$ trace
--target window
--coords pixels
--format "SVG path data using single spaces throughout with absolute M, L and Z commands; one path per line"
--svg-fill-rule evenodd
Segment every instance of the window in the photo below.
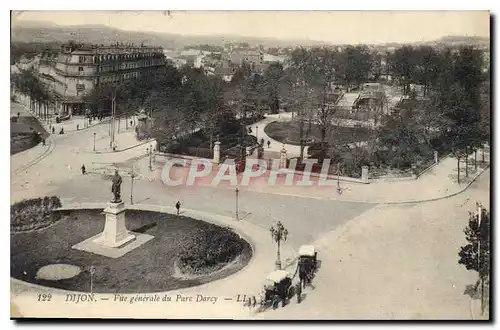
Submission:
M 77 91 L 79 91 L 80 92 L 85 90 L 85 84 L 77 83 L 76 86 Z
M 79 63 L 84 63 L 85 61 L 85 57 L 83 56 L 79 56 Z
M 83 71 L 83 67 L 78 67 L 78 69 L 79 73 L 83 73 L 84 69 Z

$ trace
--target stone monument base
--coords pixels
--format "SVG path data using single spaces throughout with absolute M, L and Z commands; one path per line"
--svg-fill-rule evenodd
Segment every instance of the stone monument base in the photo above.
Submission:
M 121 202 L 117 203 L 110 202 L 107 208 L 105 208 L 103 213 L 106 215 L 106 222 L 104 225 L 104 229 L 100 236 L 94 240 L 94 243 L 114 248 L 119 247 L 135 239 L 135 236 L 130 233 L 125 226 L 125 203 Z
M 106 216 L 104 231 L 73 246 L 72 248 L 79 250 L 97 254 L 112 258 L 117 258 L 122 256 L 152 239 L 153 236 L 145 234 L 135 233 L 128 231 L 125 224 L 125 206 L 123 202 L 116 203 L 110 202 L 107 208 L 103 212 Z
M 128 231 L 125 224 L 125 207 L 123 202 L 115 203 L 111 202 L 108 206 L 103 212 L 106 218 L 105 221 L 105 227 L 103 231 L 98 238 L 94 239 L 94 243 L 106 246 L 107 247 L 116 248 L 121 246 L 135 239 L 135 236 Z

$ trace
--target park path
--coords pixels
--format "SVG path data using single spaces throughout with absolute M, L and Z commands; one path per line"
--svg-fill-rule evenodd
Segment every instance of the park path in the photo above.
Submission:
M 287 144 L 283 144 L 283 143 L 273 139 L 265 133 L 264 128 L 271 123 L 275 121 L 292 121 L 292 113 L 279 113 L 281 114 L 266 115 L 266 118 L 256 123 L 247 126 L 247 131 L 249 127 L 252 129 L 252 133 L 250 135 L 256 136 L 257 140 L 264 139 L 264 149 L 265 153 L 268 152 L 280 153 L 284 146 L 288 156 L 300 156 L 300 146 Z M 304 149 L 304 155 L 307 155 L 308 145 Z M 268 141 L 270 141 L 270 144 L 268 148 Z

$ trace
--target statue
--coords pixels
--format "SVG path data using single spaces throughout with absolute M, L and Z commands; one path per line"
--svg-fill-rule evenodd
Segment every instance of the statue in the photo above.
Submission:
M 112 179 L 112 186 L 111 191 L 114 195 L 114 200 L 111 202 L 115 203 L 119 203 L 123 201 L 121 201 L 120 191 L 120 187 L 122 183 L 122 179 L 120 175 L 118 174 L 118 170 L 115 170 L 115 174 L 113 178 Z

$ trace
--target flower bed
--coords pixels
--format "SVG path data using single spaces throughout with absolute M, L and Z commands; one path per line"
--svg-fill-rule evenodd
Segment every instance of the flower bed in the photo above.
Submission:
M 26 200 L 16 203 L 11 206 L 11 233 L 15 233 L 41 229 L 45 228 L 55 223 L 61 219 L 61 213 L 53 211 L 62 206 L 60 200 L 57 196 L 47 197 Z
M 221 269 L 241 255 L 243 251 L 248 244 L 237 234 L 228 227 L 222 229 L 214 227 L 203 230 L 195 229 L 188 235 L 192 237 L 191 244 L 187 244 L 179 255 L 179 259 L 178 266 L 182 273 L 192 275 L 203 275 L 212 273 Z

